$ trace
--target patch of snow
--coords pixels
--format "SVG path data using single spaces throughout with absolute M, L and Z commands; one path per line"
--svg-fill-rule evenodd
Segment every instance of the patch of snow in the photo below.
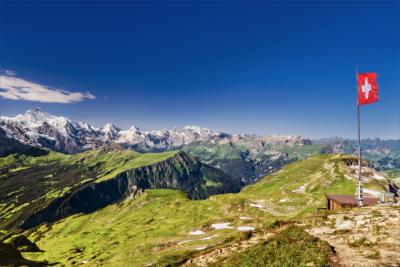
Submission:
M 221 223 L 213 224 L 210 226 L 216 230 L 225 229 L 230 229 L 234 227 L 230 226 L 230 222 L 226 222 L 228 223 Z
M 255 230 L 255 228 L 250 226 L 241 226 L 237 228 L 237 230 L 242 231 L 250 231 Z
M 372 176 L 372 178 L 379 180 L 385 180 L 385 177 L 377 173 L 374 173 Z
M 284 203 L 282 202 L 286 202 L 290 199 L 284 198 L 282 199 L 280 199 L 279 202 Z
M 4 130 L 6 134 L 6 135 L 8 138 L 12 138 L 12 133 L 7 127 L 3 126 L 0 125 L 0 128 Z
M 381 192 L 375 190 L 367 189 L 363 189 L 363 192 L 366 193 L 367 193 L 376 197 L 380 197 L 381 196 Z
M 203 250 L 207 248 L 207 246 L 204 246 L 195 248 L 197 250 Z
M 195 230 L 197 231 L 193 231 L 188 234 L 191 235 L 202 235 L 206 233 L 200 230 Z
M 294 193 L 305 193 L 305 189 L 306 187 L 307 186 L 303 185 L 298 188 L 294 190 L 291 191 Z
M 196 239 L 186 240 L 176 243 L 179 244 L 177 245 L 182 244 L 195 241 L 200 241 L 209 240 L 213 238 L 219 236 L 217 235 L 211 235 L 213 236 L 204 237 L 206 238 Z
M 346 179 L 351 180 L 352 180 L 354 179 L 350 176 L 346 174 L 344 175 Z
M 198 240 L 209 240 L 213 238 L 219 236 L 217 235 L 211 235 L 213 236 L 209 236 Z
M 255 204 L 251 203 L 250 206 L 258 208 L 262 209 L 260 208 L 264 208 L 265 207 L 261 204 Z
M 178 245 L 190 242 L 197 241 L 195 240 L 185 240 L 177 243 Z
M 240 216 L 239 219 L 242 220 L 251 220 L 254 218 L 244 216 Z

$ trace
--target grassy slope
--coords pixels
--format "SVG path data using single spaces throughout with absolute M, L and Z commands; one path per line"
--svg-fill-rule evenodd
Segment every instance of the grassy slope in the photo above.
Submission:
M 47 165 L 57 163 L 67 166 L 76 164 L 79 165 L 83 165 L 87 168 L 94 167 L 99 169 L 100 173 L 97 178 L 102 180 L 113 177 L 117 174 L 124 171 L 142 166 L 149 165 L 162 161 L 173 156 L 179 152 L 177 151 L 172 151 L 161 153 L 149 153 L 143 154 L 135 152 L 131 150 L 113 150 L 102 153 L 101 149 L 97 149 L 73 155 L 67 155 L 51 151 L 48 155 L 39 157 L 33 157 L 14 154 L 0 158 L 0 169 L 8 168 L 10 172 L 14 172 L 31 167 L 35 165 Z
M 391 170 L 387 170 L 386 173 L 387 174 L 389 178 L 393 179 L 398 178 L 400 177 L 400 169 L 389 169 Z
M 0 158 L 0 202 L 0 227 L 9 223 L 12 219 L 25 212 L 38 208 L 43 208 L 55 198 L 63 196 L 64 194 L 89 182 L 99 182 L 111 178 L 124 171 L 142 166 L 150 165 L 164 160 L 174 156 L 179 151 L 173 151 L 162 153 L 152 153 L 142 154 L 128 150 L 118 150 L 104 151 L 97 149 L 74 155 L 66 155 L 52 151 L 48 155 L 39 157 L 33 157 L 15 154 Z M 18 178 L 18 182 L 14 181 Z
M 166 254 L 183 252 L 187 249 L 193 249 L 192 246 L 207 242 L 197 242 L 177 245 L 178 241 L 189 239 L 188 232 L 196 228 L 209 224 L 221 215 L 221 209 L 225 205 L 220 201 L 189 201 L 181 191 L 167 190 L 147 190 L 147 193 L 132 201 L 127 200 L 121 204 L 109 206 L 97 212 L 87 215 L 70 217 L 53 225 L 50 230 L 43 226 L 29 236 L 32 241 L 38 241 L 37 245 L 48 252 L 41 254 L 36 252 L 27 255 L 34 256 L 40 255 L 39 259 L 47 259 L 51 261 L 60 261 L 66 264 L 76 261 L 89 260 L 92 265 L 104 262 L 114 266 L 137 266 L 149 262 L 153 262 Z M 230 207 L 226 204 L 224 213 L 226 218 L 230 218 Z M 85 253 L 79 254 L 69 253 L 74 248 L 80 248 Z M 76 258 L 67 260 L 65 255 Z M 222 236 L 219 240 L 224 240 Z
M 69 217 L 49 227 L 44 226 L 27 232 L 31 240 L 36 242 L 46 253 L 24 254 L 33 259 L 40 260 L 59 261 L 68 265 L 73 261 L 94 265 L 103 263 L 114 266 L 138 266 L 149 263 L 161 263 L 175 258 L 167 255 L 178 255 L 177 259 L 189 253 L 198 253 L 195 249 L 204 246 L 211 246 L 226 242 L 239 235 L 237 229 L 214 230 L 210 228 L 211 223 L 231 222 L 232 226 L 248 225 L 260 230 L 268 226 L 276 219 L 294 219 L 299 216 L 316 211 L 317 207 L 323 207 L 325 203 L 324 194 L 329 193 L 353 194 L 356 189 L 355 181 L 346 179 L 341 170 L 341 156 L 319 155 L 307 160 L 303 160 L 290 164 L 277 173 L 266 177 L 257 183 L 245 188 L 238 194 L 217 195 L 201 201 L 189 201 L 180 191 L 166 190 L 147 190 L 140 198 L 109 206 L 94 213 Z M 207 233 L 203 236 L 192 236 L 187 233 L 200 228 Z M 196 239 L 214 235 L 219 235 L 208 240 L 198 240 L 178 244 L 178 242 Z M 304 192 L 291 192 L 301 186 L 305 186 Z M 261 209 L 249 205 L 256 203 L 261 204 L 265 207 Z M 240 220 L 239 215 L 253 218 L 247 221 Z M 79 248 L 83 253 L 70 252 L 75 248 Z
M 273 210 L 275 214 L 285 214 L 293 216 L 299 213 L 313 212 L 317 207 L 325 207 L 325 193 L 355 194 L 356 184 L 354 180 L 350 180 L 345 178 L 340 168 L 341 163 L 341 156 L 337 155 L 333 156 L 329 155 L 316 155 L 307 160 L 303 160 L 295 162 L 285 167 L 284 170 L 271 175 L 257 183 L 253 185 L 248 186 L 242 190 L 242 194 L 251 199 L 265 201 L 269 203 L 269 208 Z M 304 192 L 299 191 L 303 185 L 304 187 Z M 298 193 L 292 191 L 299 190 Z

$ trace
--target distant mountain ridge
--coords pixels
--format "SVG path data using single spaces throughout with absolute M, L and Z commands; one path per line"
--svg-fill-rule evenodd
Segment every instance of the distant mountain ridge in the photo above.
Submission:
M 373 162 L 375 167 L 380 170 L 389 169 L 400 169 L 400 139 L 394 140 L 384 140 L 377 138 L 368 138 L 362 140 L 361 149 L 362 147 L 362 156 L 367 159 Z M 338 137 L 330 138 L 312 140 L 314 143 L 319 144 L 327 145 L 325 153 L 336 153 L 357 154 L 358 148 L 358 144 L 357 140 L 352 139 L 348 139 Z
M 15 148 L 21 148 L 25 151 L 31 151 L 30 146 L 34 148 L 43 148 L 69 154 L 73 154 L 97 148 L 109 143 L 114 143 L 139 152 L 160 152 L 179 149 L 183 150 L 205 163 L 241 180 L 245 184 L 253 183 L 264 176 L 276 171 L 286 164 L 298 159 L 304 159 L 311 155 L 325 153 L 339 153 L 356 154 L 358 143 L 354 140 L 340 138 L 310 139 L 298 135 L 283 136 L 279 135 L 231 134 L 213 131 L 209 129 L 191 125 L 181 128 L 143 131 L 133 126 L 127 130 L 123 130 L 110 123 L 98 128 L 84 122 L 75 122 L 66 117 L 52 115 L 38 108 L 33 108 L 14 117 L 0 117 L 0 128 L 3 142 L 7 148 L 10 144 L 14 147 L 0 150 L 0 156 L 18 152 Z M 400 169 L 400 140 L 366 139 L 362 141 L 363 157 L 372 161 L 375 167 L 381 170 L 390 169 Z
M 107 123 L 102 128 L 97 128 L 85 122 L 75 122 L 66 117 L 53 115 L 46 112 L 39 108 L 32 108 L 25 112 L 14 117 L 0 116 L 0 128 L 4 130 L 9 138 L 13 138 L 23 143 L 35 146 L 39 146 L 60 152 L 71 154 L 81 152 L 85 150 L 97 148 L 108 142 L 115 142 L 141 152 L 157 152 L 180 148 L 196 143 L 220 143 L 235 142 L 242 139 L 254 139 L 256 143 L 286 143 L 288 144 L 300 142 L 306 144 L 311 143 L 311 141 L 300 136 L 280 136 L 276 135 L 266 136 L 260 136 L 248 134 L 230 134 L 219 132 L 193 125 L 189 125 L 182 128 L 143 131 L 134 126 L 127 130 L 122 130 L 111 123 Z

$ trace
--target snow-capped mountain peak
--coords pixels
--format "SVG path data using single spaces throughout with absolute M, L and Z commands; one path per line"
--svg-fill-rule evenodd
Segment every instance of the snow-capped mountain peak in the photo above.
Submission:
M 107 123 L 102 127 L 100 128 L 100 132 L 102 133 L 104 137 L 103 139 L 106 141 L 111 141 L 117 139 L 121 130 L 121 129 L 115 126 L 111 123 Z
M 121 129 L 115 126 L 115 125 L 111 123 L 107 123 L 99 129 L 103 132 L 119 132 Z
M 209 135 L 213 133 L 210 129 L 206 128 L 204 128 L 194 125 L 188 125 L 184 127 L 184 130 L 190 131 L 196 133 L 200 135 Z
M 89 124 L 88 123 L 79 121 L 78 123 L 77 121 L 77 125 L 82 129 L 89 131 L 97 131 L 98 129 Z
M 100 131 L 91 125 L 84 122 L 74 122 L 67 118 L 62 116 L 56 116 L 48 113 L 39 108 L 31 108 L 24 113 L 13 117 L 0 117 L 0 127 L 6 131 L 7 135 L 23 143 L 49 148 L 53 150 L 71 153 L 75 153 L 87 149 L 93 148 L 99 146 L 97 141 L 102 135 Z
M 127 130 L 122 130 L 110 123 L 105 124 L 102 128 L 97 128 L 85 122 L 74 122 L 66 117 L 53 115 L 46 112 L 39 108 L 32 108 L 25 112 L 14 117 L 0 117 L 0 126 L 6 131 L 7 135 L 22 142 L 45 147 L 55 150 L 70 153 L 75 153 L 84 150 L 98 147 L 107 142 L 114 142 L 122 144 L 126 146 L 148 151 L 174 149 L 197 142 L 206 142 L 212 140 L 214 141 L 220 139 L 220 133 L 214 132 L 208 129 L 193 125 L 189 125 L 182 128 L 176 128 L 171 130 L 165 129 L 147 131 L 143 131 L 134 126 Z
M 138 132 L 141 130 L 139 128 L 135 126 L 131 126 L 128 131 L 134 132 Z
M 66 131 L 67 124 L 71 122 L 69 119 L 61 116 L 55 116 L 43 111 L 42 109 L 35 107 L 37 108 L 32 108 L 28 110 L 23 114 L 19 114 L 14 117 L 1 117 L 0 119 L 6 121 L 12 122 L 18 124 L 24 128 L 30 129 L 40 127 L 45 123 L 55 128 L 65 135 Z

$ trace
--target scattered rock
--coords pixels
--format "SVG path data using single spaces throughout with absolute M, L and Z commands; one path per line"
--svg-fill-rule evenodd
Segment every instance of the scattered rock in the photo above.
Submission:
M 336 221 L 338 220 L 342 221 L 344 217 L 344 215 L 342 214 L 331 214 L 326 217 L 330 220 L 336 220 Z
M 356 220 L 356 224 L 357 226 L 361 225 L 365 225 L 366 223 L 366 221 L 364 220 Z
M 68 251 L 71 253 L 78 254 L 76 253 L 81 253 L 84 251 L 80 248 L 76 247 L 72 248 Z
M 327 234 L 331 234 L 335 232 L 336 230 L 334 228 L 328 227 L 326 227 L 322 226 L 324 227 L 314 228 L 309 232 L 316 235 Z
M 311 234 L 329 243 L 335 249 L 338 266 L 364 266 L 368 267 L 383 266 L 400 266 L 400 210 L 395 206 L 389 206 L 380 205 L 368 207 L 341 210 L 327 216 L 327 220 L 316 221 L 314 218 L 308 222 L 309 228 L 307 231 Z M 331 231 L 327 225 L 331 225 L 334 221 L 336 231 L 332 234 L 328 234 Z
M 338 229 L 342 230 L 347 229 L 348 229 L 352 228 L 354 224 L 353 222 L 349 220 L 344 220 L 346 221 L 337 221 L 335 225 L 335 228 Z

